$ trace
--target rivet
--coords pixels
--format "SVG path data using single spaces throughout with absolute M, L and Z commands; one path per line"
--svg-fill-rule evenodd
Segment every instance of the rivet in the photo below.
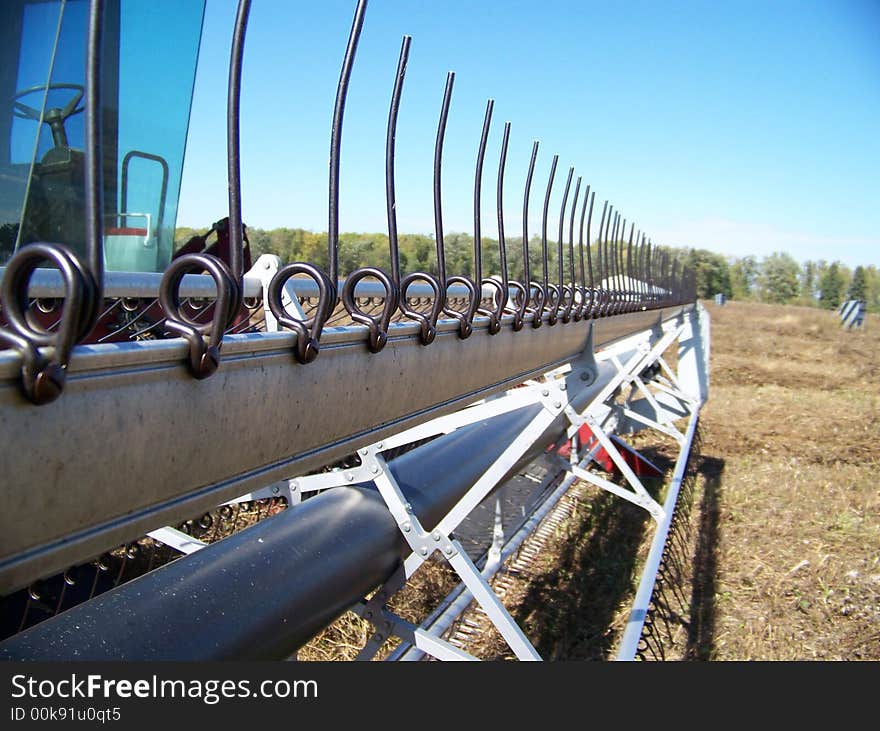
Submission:
M 422 556 L 427 556 L 428 554 L 428 548 L 425 546 L 424 546 L 420 548 L 420 552 Z
M 373 474 L 377 474 L 379 471 L 379 466 L 374 464 L 371 468 L 371 473 Z
M 411 532 L 412 527 L 410 523 L 404 523 L 402 527 L 404 532 L 408 533 Z
M 447 556 L 451 556 L 453 552 L 453 551 L 452 547 L 447 547 L 444 552 Z
M 278 494 L 279 492 L 279 487 L 277 486 L 273 486 L 271 491 L 272 491 L 273 494 Z
M 380 442 L 376 444 L 377 449 L 382 449 L 383 447 L 383 442 Z
M 545 389 L 542 389 L 541 394 L 542 392 L 542 396 L 549 396 L 549 389 Z
M 290 487 L 291 491 L 297 491 L 299 487 L 298 482 L 295 481 L 290 484 Z
M 561 402 L 559 401 L 555 401 L 554 403 L 553 401 L 554 408 L 561 408 Z
M 350 482 L 352 482 L 354 478 L 353 474 L 351 473 L 346 473 L 346 480 Z
M 435 541 L 439 541 L 441 536 L 440 535 L 439 531 L 434 531 L 432 535 L 432 536 Z
M 567 385 L 564 381 L 559 384 L 559 388 L 562 392 L 563 391 L 567 390 Z

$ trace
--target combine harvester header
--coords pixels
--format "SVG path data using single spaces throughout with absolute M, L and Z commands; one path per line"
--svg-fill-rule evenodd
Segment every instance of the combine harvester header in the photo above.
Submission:
M 345 102 L 367 4 L 359 1 L 342 64 L 331 128 L 327 266 L 264 255 L 252 262 L 243 220 L 239 142 L 239 99 L 250 0 L 240 0 L 233 33 L 227 107 L 229 215 L 175 253 L 171 247 L 204 5 L 165 0 L 144 6 L 124 0 L 70 0 L 63 4 L 16 0 L 3 5 L 5 132 L 0 164 L 3 246 L 0 395 L 3 515 L 0 519 L 0 594 L 3 598 L 1 659 L 285 659 L 345 611 L 353 608 L 376 628 L 361 656 L 370 657 L 392 633 L 404 640 L 392 658 L 469 659 L 444 633 L 472 598 L 480 604 L 520 660 L 540 657 L 487 582 L 577 478 L 646 509 L 657 530 L 618 656 L 636 656 L 708 383 L 709 317 L 695 299 L 694 275 L 594 192 L 570 166 L 564 176 L 555 245 L 547 237 L 552 192 L 559 189 L 556 155 L 549 165 L 540 224 L 540 272 L 530 266 L 528 213 L 540 146 L 535 141 L 522 185 L 522 272 L 508 270 L 503 206 L 511 122 L 504 123 L 496 185 L 500 271 L 483 271 L 480 205 L 494 101 L 488 100 L 478 140 L 474 177 L 474 247 L 471 272 L 447 271 L 441 197 L 443 145 L 455 77 L 450 73 L 441 99 L 433 168 L 436 269 L 404 273 L 399 254 L 395 194 L 395 138 L 411 40 L 404 35 L 390 90 L 385 165 L 389 265 L 339 272 L 340 163 Z M 543 454 L 561 477 L 530 496 L 518 521 L 491 525 L 482 551 L 466 551 L 459 537 L 480 506 L 491 505 L 499 488 Z M 431 555 L 448 562 L 463 584 L 419 627 L 390 613 L 386 603 Z M 680 453 L 662 502 L 643 485 L 643 462 L 618 437 L 644 428 L 674 441 Z M 135 113 L 130 83 L 170 70 L 180 88 L 156 87 L 156 108 L 169 109 L 161 135 Z M 163 63 L 144 50 L 150 26 L 170 14 L 185 39 Z M 267 505 L 257 524 L 238 532 L 237 518 L 244 506 Z M 208 542 L 180 530 L 198 516 L 215 531 Z M 158 547 L 183 558 L 154 562 Z M 597 459 L 620 474 L 616 481 L 597 468 Z

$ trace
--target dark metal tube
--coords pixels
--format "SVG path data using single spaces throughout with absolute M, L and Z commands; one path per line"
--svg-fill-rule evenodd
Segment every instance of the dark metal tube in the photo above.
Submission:
M 289 510 L 73 608 L 0 643 L 0 660 L 163 660 L 284 659 L 371 590 L 389 578 L 407 553 L 406 543 L 376 490 L 367 484 L 328 490 Z M 391 471 L 422 524 L 432 529 L 540 411 L 541 405 L 533 405 L 461 428 L 390 462 Z M 583 409 L 612 377 L 616 369 L 605 363 L 591 386 L 578 388 L 580 381 L 574 371 L 567 380 L 574 408 Z M 564 436 L 568 420 L 562 414 L 543 432 L 507 475 L 513 475 L 551 444 Z

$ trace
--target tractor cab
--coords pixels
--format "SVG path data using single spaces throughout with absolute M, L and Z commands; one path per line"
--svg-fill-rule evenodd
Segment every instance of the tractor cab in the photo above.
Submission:
M 102 142 L 105 268 L 110 271 L 161 272 L 171 260 L 179 192 L 205 4 L 204 0 L 105 0 L 102 54 L 102 107 L 100 111 Z M 82 255 L 85 249 L 84 129 L 85 69 L 88 0 L 3 0 L 0 27 L 0 266 L 5 265 L 16 250 L 32 242 L 63 243 Z

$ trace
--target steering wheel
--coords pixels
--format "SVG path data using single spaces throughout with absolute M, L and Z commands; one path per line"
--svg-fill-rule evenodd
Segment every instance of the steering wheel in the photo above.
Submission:
M 83 85 L 67 83 L 51 83 L 36 85 L 16 92 L 13 98 L 13 113 L 16 117 L 38 121 L 41 120 L 41 111 L 17 100 L 23 97 L 38 91 L 62 89 L 74 90 L 77 92 L 64 108 L 53 107 L 48 109 L 42 119 L 51 128 L 54 142 L 56 146 L 67 146 L 68 143 L 64 123 L 68 118 L 83 111 L 85 106 L 78 106 L 83 97 L 85 89 Z

